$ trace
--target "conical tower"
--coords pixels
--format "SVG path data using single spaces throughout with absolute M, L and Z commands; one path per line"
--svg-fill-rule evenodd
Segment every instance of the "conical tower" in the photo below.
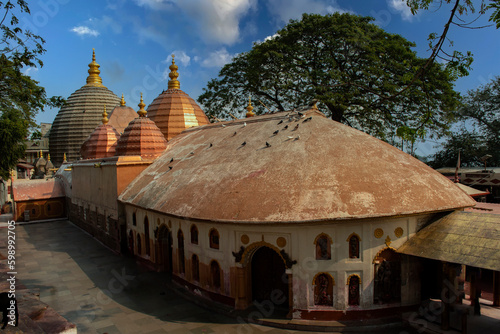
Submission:
M 55 166 L 60 166 L 63 161 L 64 152 L 69 162 L 79 159 L 80 155 L 80 148 L 86 139 L 101 122 L 103 104 L 113 108 L 120 103 L 120 98 L 103 85 L 99 69 L 100 65 L 96 63 L 95 52 L 93 49 L 92 61 L 89 65 L 88 76 L 85 85 L 69 96 L 66 104 L 61 108 L 53 122 L 49 137 L 49 150 L 53 162 Z
M 108 115 L 106 111 L 106 107 L 104 105 L 104 111 L 102 115 L 102 124 L 100 125 L 94 130 L 83 144 L 80 151 L 81 157 L 84 159 L 96 159 L 114 156 L 116 152 L 116 146 L 120 135 L 112 125 L 108 124 Z
M 170 71 L 169 75 L 170 79 L 168 83 L 168 89 L 164 91 L 148 106 L 147 110 L 149 118 L 154 121 L 165 137 L 168 140 L 179 134 L 184 130 L 190 127 L 209 124 L 208 118 L 198 104 L 187 94 L 180 89 L 180 83 L 177 79 L 179 75 L 177 71 L 178 67 L 175 63 L 174 55 L 172 55 L 172 65 L 169 67 Z

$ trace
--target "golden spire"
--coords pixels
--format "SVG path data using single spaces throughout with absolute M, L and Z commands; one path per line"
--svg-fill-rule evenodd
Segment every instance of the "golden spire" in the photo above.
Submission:
M 102 122 L 104 125 L 108 123 L 109 119 L 107 117 L 108 115 L 106 111 L 106 105 L 104 105 L 104 111 L 102 115 L 103 117 Z
M 96 63 L 95 58 L 95 49 L 93 49 L 92 62 L 87 66 L 89 66 L 89 70 L 88 71 L 89 75 L 87 78 L 87 84 L 88 86 L 101 87 L 105 87 L 102 83 L 102 78 L 100 78 L 99 73 L 100 75 L 100 71 L 99 69 L 100 65 Z
M 246 116 L 247 118 L 252 117 L 256 116 L 254 115 L 256 114 L 252 112 L 254 111 L 252 111 L 254 107 L 251 104 L 251 96 L 249 96 L 249 102 L 247 108 L 246 108 L 248 112 L 247 111 Z
M 67 162 L 67 160 L 66 153 L 63 153 L 63 162 Z
M 146 106 L 143 101 L 142 93 L 141 92 L 141 96 L 140 103 L 138 105 L 140 109 L 137 113 L 139 114 L 139 117 L 145 117 L 147 113 L 147 111 L 143 108 Z
M 40 152 L 40 158 L 43 158 L 43 153 L 41 149 Z
M 123 92 L 122 95 L 120 105 L 122 106 L 126 106 L 126 103 L 125 102 Z
M 172 54 L 172 65 L 168 68 L 172 71 L 169 74 L 170 79 L 168 83 L 168 89 L 180 89 L 180 83 L 177 79 L 177 78 L 179 75 L 177 71 L 178 67 L 179 66 L 175 65 L 175 59 L 174 61 L 175 56 L 176 55 Z
M 50 154 L 48 154 L 48 161 L 50 161 Z

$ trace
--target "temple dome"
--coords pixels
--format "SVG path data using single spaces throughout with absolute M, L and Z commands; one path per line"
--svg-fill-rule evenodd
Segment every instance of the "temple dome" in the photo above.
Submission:
M 115 155 L 117 142 L 120 137 L 120 135 L 113 126 L 108 123 L 106 108 L 104 108 L 104 112 L 102 115 L 102 124 L 97 127 L 89 136 L 82 146 L 80 152 L 82 159 L 94 159 L 110 157 Z
M 157 157 L 165 150 L 167 142 L 160 130 L 153 121 L 146 117 L 146 110 L 144 110 L 145 105 L 141 93 L 141 100 L 139 104 L 140 110 L 137 112 L 139 116 L 130 122 L 128 126 L 126 127 L 117 144 L 116 151 L 116 156 L 140 156 L 146 159 L 153 159 Z
M 178 67 L 175 63 L 174 58 L 172 54 L 172 65 L 169 67 L 171 71 L 169 75 L 171 79 L 168 83 L 168 89 L 164 91 L 148 106 L 147 110 L 149 118 L 154 121 L 168 141 L 179 134 L 187 128 L 209 124 L 209 120 L 200 107 L 191 97 L 180 89 L 180 84 L 176 77 L 180 76 L 177 72 Z
M 63 161 L 63 157 L 66 152 L 68 162 L 76 160 L 80 157 L 80 150 L 82 145 L 87 138 L 101 122 L 103 106 L 113 107 L 119 104 L 120 98 L 102 84 L 102 80 L 99 76 L 99 65 L 95 60 L 95 52 L 93 51 L 92 61 L 89 65 L 87 84 L 77 90 L 69 96 L 65 104 L 59 111 L 53 122 L 49 135 L 49 151 L 53 161 L 56 166 L 60 166 Z
M 108 124 L 114 127 L 117 132 L 121 134 L 123 133 L 125 129 L 131 121 L 137 117 L 137 113 L 133 108 L 126 106 L 124 98 L 122 93 L 120 105 L 116 106 L 112 111 L 109 116 L 109 120 Z
M 357 130 L 327 118 L 317 111 L 311 109 L 302 119 L 295 113 L 279 113 L 208 125 L 187 130 L 168 143 L 167 150 L 136 178 L 120 196 L 119 200 L 125 203 L 173 216 L 206 221 L 260 223 L 283 223 L 365 219 L 423 214 L 473 206 L 475 201 L 439 173 L 413 157 L 386 143 Z

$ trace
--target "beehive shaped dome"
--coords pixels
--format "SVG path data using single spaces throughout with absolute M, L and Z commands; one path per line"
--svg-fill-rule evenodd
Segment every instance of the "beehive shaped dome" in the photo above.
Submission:
M 366 219 L 406 215 L 416 215 L 473 206 L 476 202 L 444 176 L 411 156 L 388 144 L 357 130 L 329 119 L 313 109 L 301 117 L 296 113 L 276 113 L 189 129 L 168 143 L 167 150 L 146 169 L 120 194 L 119 201 L 174 216 L 212 221 L 260 223 L 301 222 Z
M 177 71 L 178 67 L 175 63 L 174 56 L 172 54 L 172 65 L 169 67 L 171 71 L 169 75 L 170 79 L 168 83 L 168 89 L 164 91 L 148 106 L 147 110 L 149 118 L 154 121 L 168 141 L 179 134 L 187 128 L 209 124 L 209 120 L 200 107 L 191 97 L 180 89 L 180 84 L 177 78 L 179 75 Z
M 97 127 L 89 136 L 82 146 L 80 152 L 82 159 L 96 159 L 114 156 L 116 152 L 116 147 L 120 134 L 115 130 L 113 126 L 109 125 L 106 110 L 105 106 L 102 116 L 102 124 Z
M 137 117 L 137 113 L 133 108 L 126 106 L 123 94 L 122 95 L 120 105 L 116 106 L 112 111 L 109 116 L 109 120 L 108 124 L 114 127 L 116 131 L 121 135 L 130 122 Z
M 68 161 L 72 161 L 77 160 L 80 156 L 80 150 L 82 145 L 87 138 L 101 122 L 103 105 L 113 107 L 119 104 L 120 100 L 116 95 L 102 84 L 102 80 L 99 75 L 100 72 L 99 67 L 95 60 L 95 53 L 93 50 L 92 61 L 89 65 L 87 84 L 70 95 L 65 104 L 60 110 L 54 120 L 49 136 L 49 149 L 54 165 L 60 166 L 63 161 L 64 152 L 66 153 Z
M 140 156 L 146 159 L 153 159 L 159 156 L 165 150 L 167 142 L 160 130 L 153 121 L 146 117 L 145 105 L 141 93 L 141 100 L 139 104 L 140 109 L 138 112 L 139 116 L 130 122 L 128 126 L 126 127 L 117 144 L 116 151 L 116 156 Z

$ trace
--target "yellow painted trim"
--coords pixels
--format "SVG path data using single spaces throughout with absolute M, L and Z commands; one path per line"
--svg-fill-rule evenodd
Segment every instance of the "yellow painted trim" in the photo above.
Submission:
M 350 276 L 348 277 L 346 285 L 349 285 L 351 277 L 355 276 L 358 277 L 360 286 L 362 283 L 362 282 L 361 278 L 359 274 L 350 274 L 352 275 L 348 275 Z
M 314 276 L 312 281 L 312 285 L 315 286 L 315 283 L 318 276 L 322 274 L 326 274 L 327 275 L 331 278 L 332 282 L 332 286 L 335 286 L 336 285 L 335 280 L 331 274 L 327 272 L 320 272 L 318 273 Z
M 375 259 L 380 256 L 380 255 L 384 250 L 389 249 L 393 250 L 394 251 L 399 254 L 395 248 L 393 247 L 387 246 L 389 247 L 385 247 L 380 250 L 379 251 L 373 259 L 372 263 L 375 264 Z
M 329 235 L 323 232 L 321 233 L 317 236 L 316 237 L 313 244 L 316 245 L 319 238 L 323 236 L 328 237 L 326 238 L 330 241 L 330 245 L 333 244 L 333 240 L 332 239 Z
M 279 255 L 286 267 L 286 262 L 280 252 L 280 249 L 275 246 L 264 241 L 260 241 L 251 244 L 247 247 L 246 247 L 241 259 L 240 263 L 246 265 L 249 261 L 249 259 L 253 253 L 261 247 L 267 247 L 273 250 Z M 250 255 L 248 254 L 251 253 Z
M 350 234 L 346 240 L 348 243 L 349 241 L 350 240 L 352 236 L 357 236 L 360 242 L 362 241 L 361 237 L 356 233 L 354 232 Z

